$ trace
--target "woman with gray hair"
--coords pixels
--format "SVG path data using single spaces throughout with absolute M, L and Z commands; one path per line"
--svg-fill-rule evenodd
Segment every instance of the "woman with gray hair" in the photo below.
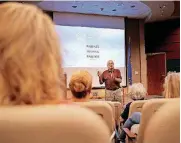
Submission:
M 130 127 L 133 125 L 133 121 L 134 119 L 134 124 L 136 124 L 140 122 L 141 113 L 139 112 L 134 112 L 130 118 L 128 120 L 128 116 L 131 103 L 137 100 L 144 100 L 147 94 L 147 92 L 143 85 L 144 84 L 138 83 L 137 83 L 133 84 L 133 85 L 129 87 L 128 92 L 128 96 L 130 96 L 130 97 L 133 101 L 128 103 L 125 108 L 120 118 L 121 118 L 124 124 L 123 127 L 125 128 Z M 122 131 L 120 136 L 121 142 L 119 143 L 123 143 L 125 142 L 126 134 L 124 131 Z
M 128 91 L 128 95 L 133 101 L 140 100 L 144 100 L 146 95 L 147 95 L 147 92 L 143 85 L 144 84 L 138 83 L 134 83 L 133 85 L 129 87 Z M 132 102 L 129 102 L 126 106 L 122 114 L 121 113 L 121 117 L 120 117 L 123 122 L 123 123 L 128 119 L 129 109 Z

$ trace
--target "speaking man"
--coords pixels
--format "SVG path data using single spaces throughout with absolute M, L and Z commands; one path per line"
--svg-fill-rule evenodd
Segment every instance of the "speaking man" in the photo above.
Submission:
M 121 102 L 122 98 L 121 90 L 120 85 L 120 84 L 122 81 L 121 73 L 119 69 L 114 69 L 114 62 L 111 60 L 110 59 L 107 63 L 107 67 L 109 68 L 102 73 L 99 71 L 97 72 L 97 76 L 98 74 L 100 84 L 106 83 L 105 84 L 105 100 L 110 101 L 117 101 Z

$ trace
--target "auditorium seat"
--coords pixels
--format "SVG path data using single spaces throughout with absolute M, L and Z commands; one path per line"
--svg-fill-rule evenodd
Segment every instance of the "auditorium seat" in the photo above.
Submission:
M 122 104 L 119 102 L 105 101 L 99 101 L 101 100 L 95 102 L 99 102 L 105 103 L 104 102 L 108 103 L 111 107 L 113 112 L 113 118 L 115 119 L 115 123 L 116 125 L 120 125 L 120 116 L 122 108 Z M 94 102 L 96 101 L 92 101 Z
M 109 101 L 96 101 L 99 102 L 104 102 L 108 103 L 111 107 L 112 108 L 113 116 L 114 120 L 116 121 L 116 117 L 115 113 L 116 111 L 114 110 L 116 110 L 113 102 Z M 116 123 L 116 122 L 115 122 L 115 123 Z
M 105 101 L 106 102 L 112 106 L 114 107 L 114 112 L 115 126 L 116 127 L 115 130 L 115 140 L 119 142 L 120 138 L 121 127 L 120 126 L 120 116 L 122 108 L 122 104 L 119 102 Z
M 159 109 L 153 116 L 150 120 L 146 128 L 144 137 L 143 142 L 144 143 L 180 143 L 180 101 L 179 99 L 174 102 L 169 102 L 165 104 L 161 107 Z
M 114 102 L 108 101 L 106 102 L 111 102 L 111 104 L 113 104 L 115 108 L 115 119 L 116 125 L 120 125 L 120 117 L 122 108 L 122 104 L 119 102 Z
M 138 134 L 136 140 L 134 138 L 134 140 L 128 136 L 129 139 L 128 140 L 129 143 L 135 142 L 139 143 L 143 143 L 145 129 L 148 124 L 149 121 L 152 117 L 158 110 L 160 107 L 166 103 L 171 102 L 176 102 L 174 101 L 178 99 L 152 99 L 150 100 L 149 100 L 143 105 L 141 113 L 142 113 L 140 125 L 135 124 L 137 125 L 132 126 L 131 133 L 135 133 L 133 132 L 133 128 L 137 133 L 138 131 Z M 138 127 L 135 127 L 136 126 Z M 135 129 L 136 128 L 138 129 Z
M 88 108 L 95 112 L 97 114 L 101 116 L 106 123 L 110 131 L 111 137 L 111 139 L 112 141 L 115 135 L 115 121 L 114 121 L 112 108 L 109 104 L 104 101 L 91 101 L 89 102 L 75 102 L 75 104 L 77 104 L 86 108 Z
M 82 108 L 76 105 L 75 106 L 69 105 L 44 105 L 42 106 L 8 106 L 0 107 L 0 142 L 3 143 L 110 143 L 110 135 L 109 130 L 107 126 L 100 117 L 90 110 Z
M 137 100 L 139 101 L 134 101 L 131 103 L 129 113 L 129 117 L 135 112 L 141 112 L 144 104 L 149 100 Z
M 120 130 L 121 132 L 120 125 L 120 116 L 122 108 L 122 104 L 119 102 L 105 101 L 95 101 L 98 102 L 104 102 L 108 103 L 111 107 L 113 112 L 113 115 L 115 123 L 115 140 L 119 141 L 120 139 Z
M 106 123 L 109 128 L 111 132 L 113 132 L 115 127 L 114 123 L 113 113 L 112 109 L 110 105 L 103 101 L 92 101 L 88 102 L 74 102 L 74 103 L 79 105 L 90 109 L 96 113 L 97 114 L 101 116 Z

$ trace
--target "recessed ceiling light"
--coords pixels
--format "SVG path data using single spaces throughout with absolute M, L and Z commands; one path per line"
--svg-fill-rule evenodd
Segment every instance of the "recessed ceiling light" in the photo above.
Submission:
M 100 8 L 102 12 L 104 9 L 104 8 Z
M 163 9 L 164 8 L 167 6 L 163 5 Z
M 116 11 L 116 9 L 111 10 L 114 11 Z
M 73 8 L 77 8 L 77 6 L 72 6 Z
M 132 5 L 131 8 L 134 8 L 135 6 L 136 5 Z

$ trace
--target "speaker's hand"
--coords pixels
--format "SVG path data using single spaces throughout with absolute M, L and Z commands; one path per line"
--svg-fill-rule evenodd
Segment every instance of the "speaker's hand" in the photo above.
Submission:
M 100 77 L 102 73 L 99 71 L 97 71 L 97 75 Z

